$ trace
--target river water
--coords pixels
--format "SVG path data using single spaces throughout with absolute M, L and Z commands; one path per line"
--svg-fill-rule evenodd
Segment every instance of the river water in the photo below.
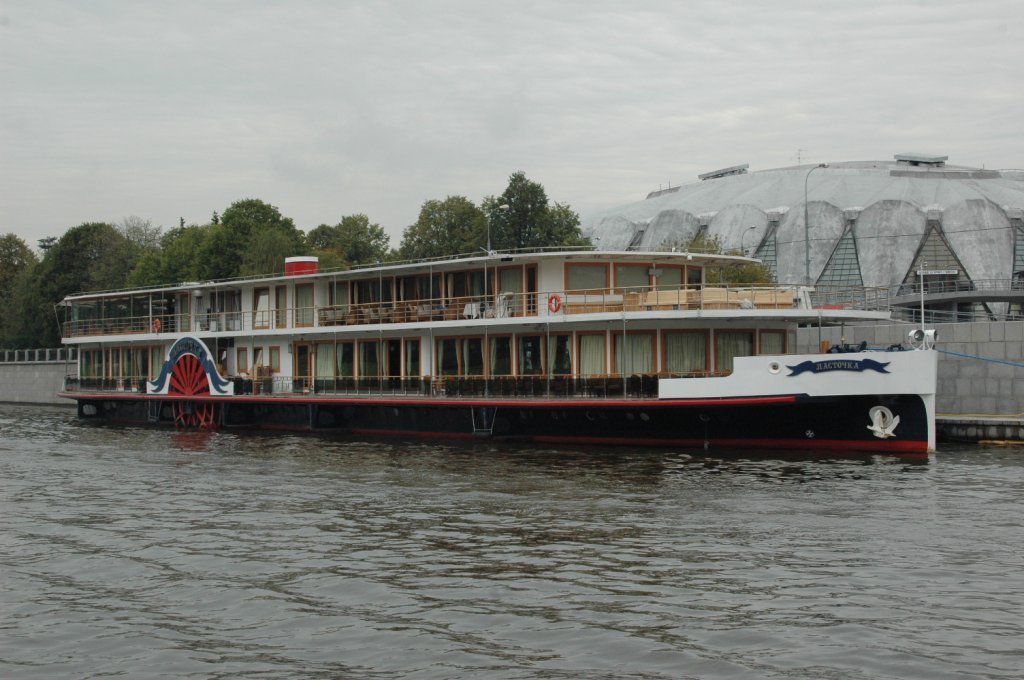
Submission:
M 0 405 L 0 676 L 7 678 L 876 678 L 1019 678 L 1024 672 L 1024 449 L 947 446 L 926 465 L 888 459 L 820 460 L 708 456 L 702 452 L 551 450 L 488 444 L 467 446 L 322 436 L 104 428 L 77 423 L 72 409 Z

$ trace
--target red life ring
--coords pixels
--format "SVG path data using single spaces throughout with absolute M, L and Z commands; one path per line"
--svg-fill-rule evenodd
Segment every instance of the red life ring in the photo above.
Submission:
M 161 326 L 162 328 L 161 320 L 158 318 L 153 320 L 153 332 L 157 333 L 161 332 Z
M 548 303 L 548 307 L 550 312 L 554 313 L 558 313 L 562 306 L 562 300 L 560 294 L 554 293 L 549 296 Z

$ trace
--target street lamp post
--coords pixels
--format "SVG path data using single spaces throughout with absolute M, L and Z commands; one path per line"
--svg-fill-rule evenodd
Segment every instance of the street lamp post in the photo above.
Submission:
M 808 193 L 808 181 L 810 176 L 816 169 L 829 167 L 827 163 L 820 163 L 809 170 L 805 177 L 805 199 L 804 203 L 805 233 L 805 284 L 811 286 L 810 269 L 809 226 Z

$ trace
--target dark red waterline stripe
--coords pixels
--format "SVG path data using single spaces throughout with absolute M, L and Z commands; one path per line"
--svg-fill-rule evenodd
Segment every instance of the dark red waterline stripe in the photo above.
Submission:
M 441 399 L 352 397 L 330 398 L 312 398 L 288 396 L 275 397 L 198 395 L 194 396 L 174 395 L 155 395 L 92 393 L 57 393 L 60 397 L 78 400 L 119 401 L 142 400 L 230 403 L 346 405 L 437 406 L 536 408 L 587 408 L 606 407 L 653 408 L 779 404 L 797 402 L 797 395 L 689 399 L 587 399 L 553 400 L 516 399 L 498 400 L 493 399 L 473 400 L 450 398 Z

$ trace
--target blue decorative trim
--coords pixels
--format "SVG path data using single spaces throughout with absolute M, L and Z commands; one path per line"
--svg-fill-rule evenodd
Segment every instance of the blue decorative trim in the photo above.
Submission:
M 886 368 L 891 362 L 881 363 L 871 359 L 832 359 L 823 361 L 805 361 L 794 366 L 787 366 L 791 371 L 787 377 L 795 376 L 806 372 L 821 373 L 833 371 L 841 371 L 862 372 L 866 370 L 870 370 L 882 373 L 890 373 Z
M 186 336 L 179 339 L 171 346 L 159 376 L 148 384 L 148 392 L 152 394 L 166 394 L 168 390 L 168 382 L 174 366 L 183 355 L 192 355 L 197 358 L 206 373 L 210 386 L 212 394 L 219 396 L 229 396 L 233 394 L 233 383 L 229 380 L 222 377 L 217 370 L 206 345 L 200 340 L 192 336 Z

